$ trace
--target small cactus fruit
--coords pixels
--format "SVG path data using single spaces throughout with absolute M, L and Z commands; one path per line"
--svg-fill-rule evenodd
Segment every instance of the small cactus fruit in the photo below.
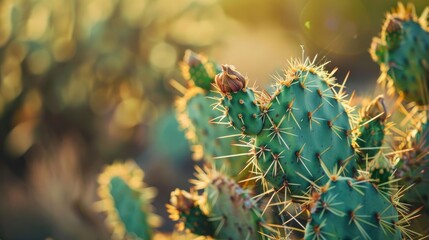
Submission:
M 250 88 L 246 87 L 247 81 L 236 69 L 229 65 L 223 65 L 223 72 L 216 76 L 216 82 L 221 96 L 219 100 L 219 107 L 223 107 L 223 117 L 228 117 L 234 127 L 246 134 L 253 137 L 248 145 L 253 148 L 253 155 L 249 161 L 254 164 L 254 169 L 258 172 L 261 179 L 270 183 L 274 188 L 276 192 L 282 191 L 293 196 L 301 196 L 307 191 L 310 184 L 306 179 L 317 182 L 326 183 L 327 179 L 321 166 L 322 161 L 330 170 L 344 166 L 344 175 L 354 176 L 356 166 L 355 152 L 352 146 L 351 133 L 351 122 L 355 120 L 351 113 L 352 109 L 345 100 L 346 95 L 343 91 L 343 86 L 337 91 L 332 75 L 323 70 L 323 66 L 315 66 L 313 61 L 308 59 L 303 62 L 296 60 L 291 62 L 290 69 L 285 70 L 284 76 L 278 78 L 275 87 L 274 95 L 268 97 Z
M 413 185 L 406 193 L 403 198 L 406 203 L 411 203 L 415 206 L 424 206 L 425 211 L 429 212 L 429 191 L 428 193 L 429 185 L 429 123 L 426 122 L 420 125 L 418 129 L 411 132 L 408 138 L 408 148 L 412 148 L 412 151 L 406 151 L 398 165 L 398 169 L 396 173 L 397 178 L 402 178 L 402 184 L 406 186 Z
M 176 101 L 178 115 L 178 119 L 182 129 L 186 132 L 186 136 L 193 145 L 194 158 L 199 159 L 203 158 L 217 169 L 222 170 L 230 176 L 234 176 L 237 180 L 246 177 L 245 171 L 242 172 L 248 158 L 248 149 L 237 146 L 240 142 L 240 132 L 231 127 L 222 126 L 221 124 L 229 124 L 225 121 L 217 117 L 218 111 L 213 109 L 214 98 L 218 95 L 209 88 L 215 82 L 215 74 L 220 71 L 215 63 L 209 61 L 203 56 L 189 51 L 186 51 L 182 67 L 183 76 L 187 80 L 189 87 L 175 86 L 185 95 Z M 222 156 L 222 160 L 217 158 Z
M 358 130 L 356 142 L 360 154 L 362 159 L 372 159 L 380 150 L 385 136 L 386 124 L 387 112 L 384 104 L 384 100 L 383 96 L 378 96 L 370 103 L 365 107 L 363 107 L 361 113 L 360 126 Z
M 171 204 L 167 206 L 171 218 L 176 221 L 180 221 L 179 227 L 188 229 L 195 234 L 207 236 L 217 239 L 264 239 L 263 233 L 263 220 L 257 207 L 246 190 L 242 188 L 231 179 L 214 170 L 208 170 L 204 171 L 197 167 L 197 179 L 192 181 L 195 185 L 195 189 L 189 193 L 185 191 L 176 189 L 171 195 Z M 196 191 L 201 190 L 204 192 L 199 195 Z
M 407 100 L 416 102 L 421 105 L 425 105 L 429 103 L 429 30 L 427 19 L 429 12 L 429 8 L 425 9 L 422 15 L 418 18 L 415 13 L 415 9 L 413 5 L 408 3 L 407 8 L 400 2 L 397 9 L 387 15 L 380 37 L 374 38 L 370 50 L 373 60 L 380 64 L 382 75 L 380 81 L 386 80 L 388 86 L 394 86 Z
M 130 160 L 124 163 L 118 162 L 106 167 L 100 175 L 98 179 L 99 185 L 98 193 L 101 200 L 95 205 L 98 210 L 103 211 L 107 213 L 107 219 L 106 221 L 113 231 L 113 238 L 116 239 L 152 239 L 153 228 L 159 225 L 160 219 L 157 215 L 153 214 L 151 202 L 155 194 L 155 190 L 144 186 L 143 181 L 144 173 L 134 162 Z
M 306 226 L 304 239 L 308 240 L 317 239 L 402 239 L 402 236 L 410 237 L 411 231 L 403 227 L 413 215 L 406 215 L 402 216 L 403 210 L 397 195 L 388 197 L 373 184 L 366 180 L 361 181 L 347 177 L 335 176 L 330 176 L 330 181 L 325 185 L 320 187 L 316 187 L 314 192 L 309 197 L 309 203 L 311 207 L 311 217 Z

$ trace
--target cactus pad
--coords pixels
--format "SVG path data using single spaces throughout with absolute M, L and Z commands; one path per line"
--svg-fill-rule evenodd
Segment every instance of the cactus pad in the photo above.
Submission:
M 312 194 L 310 203 L 311 207 L 311 218 L 306 227 L 305 239 L 393 239 L 402 239 L 401 231 L 403 228 L 397 208 L 397 199 L 394 197 L 388 198 L 383 194 L 372 184 L 366 181 L 360 181 L 346 177 L 331 176 L 331 180 L 325 185 Z
M 380 81 L 388 80 L 387 81 L 389 87 L 392 81 L 394 86 L 407 100 L 416 102 L 419 104 L 428 104 L 429 100 L 429 36 L 427 19 L 429 11 L 428 7 L 420 17 L 416 17 L 414 6 L 410 4 L 406 7 L 399 2 L 398 9 L 387 15 L 386 20 L 383 26 L 380 38 L 374 38 L 370 50 L 373 60 L 380 64 L 381 69 L 383 73 Z
M 188 89 L 181 86 L 176 87 L 182 89 L 184 96 L 179 98 L 176 102 L 176 107 L 178 114 L 178 119 L 182 129 L 184 130 L 189 141 L 193 144 L 192 148 L 195 159 L 204 159 L 213 165 L 216 169 L 221 170 L 230 176 L 234 176 L 237 180 L 244 178 L 240 173 L 246 165 L 249 153 L 247 149 L 237 146 L 241 139 L 247 139 L 239 133 L 241 132 L 231 127 L 227 127 L 228 123 L 223 119 L 217 118 L 219 112 L 213 109 L 213 103 L 217 103 L 213 98 L 217 97 L 217 93 L 195 86 L 201 77 L 204 76 L 204 82 L 210 81 L 210 84 L 214 82 L 214 75 L 208 72 L 197 74 L 192 73 L 197 71 L 192 61 L 205 63 L 209 62 L 203 56 L 187 51 L 184 62 L 182 65 L 183 74 L 189 85 Z M 191 61 L 187 55 L 193 56 Z M 209 66 L 204 66 L 204 69 L 213 67 Z M 242 175 L 246 175 L 245 171 Z
M 384 138 L 386 129 L 387 131 L 386 124 L 387 112 L 384 103 L 383 96 L 377 96 L 373 101 L 363 108 L 361 112 L 360 127 L 359 126 L 356 142 L 362 159 L 371 159 L 380 151 Z
M 124 163 L 116 163 L 106 167 L 104 171 L 100 175 L 98 180 L 100 185 L 98 191 L 101 200 L 96 203 L 96 209 L 107 212 L 107 222 L 112 229 L 113 233 L 115 239 L 124 239 L 124 237 L 135 239 L 152 239 L 153 232 L 152 228 L 158 226 L 160 222 L 160 218 L 152 213 L 151 201 L 155 194 L 155 190 L 152 188 L 144 187 L 143 182 L 144 173 L 134 162 L 130 161 Z
M 221 97 L 218 104 L 224 107 L 224 113 L 238 129 L 244 125 L 243 133 L 254 135 L 254 143 L 250 142 L 254 150 L 254 155 L 251 159 L 263 180 L 267 180 L 277 191 L 283 190 L 287 193 L 291 193 L 292 197 L 304 194 L 310 185 L 306 179 L 316 182 L 326 183 L 327 179 L 321 166 L 321 161 L 330 170 L 344 166 L 346 175 L 353 176 L 356 165 L 351 137 L 351 122 L 355 120 L 351 113 L 352 108 L 347 103 L 345 99 L 346 95 L 343 91 L 343 85 L 338 93 L 332 75 L 324 71 L 322 66 L 315 66 L 313 61 L 308 59 L 304 62 L 292 61 L 289 69 L 285 70 L 284 75 L 277 79 L 274 94 L 269 97 L 261 95 L 255 100 L 251 93 L 253 89 L 246 88 L 246 84 L 242 84 L 242 90 L 233 89 L 225 91 L 220 80 L 216 81 Z M 231 81 L 235 79 L 221 76 L 229 74 L 224 69 L 223 73 L 219 74 L 216 78 Z M 257 112 L 256 103 L 261 110 Z M 253 103 L 249 107 L 244 105 Z
M 263 222 L 258 209 L 247 191 L 238 185 L 231 179 L 213 170 L 204 170 L 197 168 L 197 179 L 192 181 L 195 185 L 195 192 L 193 189 L 190 193 L 180 190 L 176 190 L 172 193 L 171 204 L 167 206 L 171 218 L 177 221 L 181 221 L 181 228 L 185 227 L 195 234 L 209 236 L 218 239 L 264 239 L 261 234 Z M 199 189 L 202 193 L 198 194 Z

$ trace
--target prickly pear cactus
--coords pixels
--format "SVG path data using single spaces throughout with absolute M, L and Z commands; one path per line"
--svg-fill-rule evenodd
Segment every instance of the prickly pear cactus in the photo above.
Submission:
M 96 203 L 96 209 L 107 212 L 107 219 L 106 221 L 113 231 L 113 235 L 114 239 L 122 239 L 126 238 L 135 239 L 152 239 L 153 232 L 152 228 L 158 226 L 160 222 L 160 218 L 156 215 L 152 213 L 151 201 L 155 194 L 155 190 L 144 186 L 143 182 L 144 173 L 133 161 L 128 161 L 124 163 L 116 163 L 106 167 L 104 171 L 100 175 L 98 180 L 100 185 L 98 191 L 101 200 Z
M 412 204 L 415 206 L 424 206 L 425 211 L 429 212 L 429 195 L 428 191 L 429 187 L 429 123 L 426 122 L 422 124 L 415 130 L 411 132 L 408 138 L 408 144 L 407 148 L 411 148 L 413 150 L 405 152 L 405 153 L 398 165 L 398 169 L 396 173 L 397 178 L 402 178 L 402 184 L 406 186 L 413 185 L 410 189 L 404 196 L 404 201 Z
M 236 146 L 239 144 L 242 137 L 239 131 L 231 127 L 224 126 L 227 122 L 218 117 L 218 111 L 213 109 L 214 99 L 218 95 L 213 92 L 212 86 L 216 74 L 220 71 L 217 64 L 208 60 L 204 56 L 191 52 L 189 49 L 185 54 L 182 69 L 183 76 L 187 80 L 189 87 L 175 86 L 185 95 L 176 101 L 179 122 L 186 133 L 187 137 L 193 145 L 194 156 L 197 160 L 203 158 L 212 164 L 215 168 L 239 179 L 244 176 L 238 175 L 246 165 L 247 158 L 249 148 Z M 242 175 L 247 175 L 244 171 Z
M 429 103 L 429 36 L 427 19 L 429 11 L 429 8 L 425 9 L 420 17 L 417 17 L 414 6 L 410 3 L 406 7 L 400 2 L 398 8 L 387 15 L 380 37 L 374 38 L 371 47 L 370 52 L 373 59 L 379 64 L 383 74 L 379 81 L 386 81 L 389 86 L 393 85 L 407 100 L 412 101 L 425 105 Z
M 317 187 L 315 192 L 310 196 L 311 218 L 306 227 L 305 232 L 305 239 L 377 239 L 402 239 L 403 235 L 409 237 L 409 232 L 402 226 L 408 223 L 405 220 L 408 216 L 402 219 L 400 214 L 402 209 L 398 209 L 398 201 L 397 196 L 387 197 L 374 185 L 367 181 L 360 181 L 351 178 L 338 176 L 331 176 L 329 182 L 325 185 L 321 187 Z
M 197 179 L 192 181 L 195 185 L 195 190 L 188 192 L 177 189 L 171 194 L 171 204 L 167 206 L 171 218 L 176 221 L 180 221 L 180 229 L 185 228 L 198 235 L 209 236 L 218 239 L 265 239 L 259 232 L 264 232 L 263 227 L 263 220 L 257 207 L 246 190 L 242 188 L 231 179 L 214 170 L 207 170 L 207 168 L 205 173 L 202 169 L 197 168 Z M 199 195 L 196 191 L 198 190 L 204 191 Z
M 307 180 L 324 184 L 328 180 L 323 171 L 321 163 L 331 170 L 335 168 L 345 168 L 344 175 L 354 176 L 356 165 L 355 152 L 352 146 L 351 122 L 355 120 L 351 113 L 352 109 L 346 101 L 346 95 L 343 91 L 343 85 L 339 90 L 335 89 L 336 84 L 332 75 L 323 70 L 323 66 L 317 66 L 308 59 L 303 62 L 296 60 L 291 62 L 290 68 L 284 71 L 284 75 L 277 79 L 274 94 L 270 96 L 266 96 L 247 87 L 248 79 L 241 75 L 233 66 L 223 64 L 223 73 L 216 75 L 216 83 L 221 96 L 218 105 L 223 107 L 223 117 L 228 117 L 235 128 L 254 138 L 248 145 L 253 147 L 253 155 L 250 161 L 254 162 L 254 167 L 260 174 L 260 178 L 269 182 L 277 192 L 282 190 L 293 197 L 304 194 L 311 184 Z
M 360 155 L 363 160 L 367 159 L 371 159 L 380 151 L 385 136 L 386 124 L 387 112 L 384 104 L 384 100 L 383 96 L 378 96 L 370 103 L 362 109 L 361 113 L 360 126 L 358 130 L 356 141 Z M 364 163 L 366 161 L 360 161 Z

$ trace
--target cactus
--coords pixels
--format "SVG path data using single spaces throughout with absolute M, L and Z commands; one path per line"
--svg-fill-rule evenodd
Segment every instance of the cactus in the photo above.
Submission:
M 360 125 L 357 135 L 356 142 L 361 158 L 366 159 L 372 159 L 380 150 L 382 146 L 385 135 L 385 131 L 387 130 L 386 125 L 387 112 L 384 104 L 384 100 L 383 96 L 378 96 L 370 103 L 366 107 L 362 108 L 361 114 Z
M 152 199 L 155 195 L 155 190 L 144 186 L 143 181 L 144 172 L 132 161 L 128 161 L 124 163 L 115 163 L 106 167 L 100 175 L 98 180 L 100 185 L 98 190 L 100 201 L 96 203 L 96 209 L 107 212 L 107 217 L 106 221 L 113 231 L 113 235 L 115 239 L 123 239 L 126 237 L 132 239 L 152 239 L 153 228 L 159 225 L 160 219 L 158 216 L 152 213 L 152 207 L 151 203 Z
M 415 205 L 424 206 L 425 211 L 429 211 L 429 197 L 428 193 L 429 181 L 429 123 L 422 123 L 419 128 L 409 133 L 407 144 L 408 142 L 407 148 L 412 150 L 405 152 L 401 161 L 398 165 L 398 170 L 396 173 L 397 178 L 402 178 L 402 184 L 406 186 L 412 185 L 409 191 L 404 195 L 404 201 Z
M 181 126 L 185 131 L 188 139 L 193 145 L 194 156 L 197 160 L 203 158 L 214 166 L 217 170 L 222 170 L 230 176 L 234 176 L 237 180 L 245 177 L 240 174 L 246 164 L 248 152 L 246 148 L 237 146 L 240 142 L 240 132 L 231 127 L 226 127 L 219 124 L 228 124 L 221 119 L 217 118 L 217 111 L 213 109 L 214 98 L 218 95 L 211 90 L 211 86 L 214 82 L 215 75 L 220 71 L 217 65 L 213 62 L 208 60 L 203 56 L 192 52 L 189 49 L 185 54 L 182 66 L 182 74 L 187 81 L 189 86 L 186 90 L 181 86 L 176 85 L 176 89 L 182 89 L 184 96 L 180 98 L 176 101 L 179 122 Z M 222 156 L 222 160 L 217 158 Z M 243 175 L 248 174 L 243 171 Z
M 406 7 L 400 2 L 397 9 L 387 15 L 380 37 L 374 38 L 371 47 L 370 52 L 373 59 L 379 64 L 383 73 L 379 81 L 386 81 L 389 86 L 393 85 L 407 100 L 416 102 L 421 105 L 429 103 L 429 36 L 427 19 L 429 11 L 429 7 L 425 9 L 419 19 L 416 15 L 414 6 L 410 3 Z
M 330 180 L 326 185 L 318 187 L 309 197 L 309 204 L 311 207 L 311 217 L 305 229 L 305 240 L 314 239 L 402 239 L 402 236 L 410 238 L 415 233 L 405 228 L 407 221 L 413 217 L 415 213 L 408 214 L 398 199 L 403 190 L 389 198 L 385 193 L 366 180 L 357 180 L 352 178 L 335 175 L 330 175 Z
M 343 85 L 337 93 L 332 75 L 323 70 L 324 65 L 320 66 L 314 65 L 314 61 L 308 59 L 303 62 L 298 60 L 292 61 L 290 69 L 286 70 L 283 77 L 277 79 L 274 94 L 268 97 L 252 89 L 247 87 L 248 79 L 242 76 L 233 66 L 223 64 L 223 73 L 216 75 L 216 83 L 221 96 L 219 100 L 219 106 L 223 106 L 223 116 L 228 117 L 235 128 L 240 129 L 243 133 L 253 137 L 248 145 L 253 146 L 253 155 L 250 161 L 254 163 L 254 167 L 260 174 L 260 178 L 269 182 L 277 192 L 282 190 L 293 197 L 305 194 L 311 184 L 305 179 L 326 183 L 327 179 L 321 166 L 321 162 L 331 169 L 344 166 L 344 175 L 354 176 L 356 165 L 355 152 L 352 146 L 351 134 L 352 124 L 355 118 L 350 112 L 354 109 L 348 105 L 345 99 L 346 95 L 343 91 Z
M 170 218 L 176 221 L 180 221 L 180 229 L 185 228 L 198 235 L 207 236 L 219 239 L 265 239 L 260 233 L 265 231 L 263 228 L 264 221 L 261 216 L 259 210 L 247 191 L 236 184 L 234 180 L 214 170 L 204 170 L 197 168 L 197 179 L 192 181 L 195 185 L 196 189 L 189 192 L 177 189 L 171 194 L 171 204 L 167 206 Z M 203 190 L 201 196 L 194 190 Z

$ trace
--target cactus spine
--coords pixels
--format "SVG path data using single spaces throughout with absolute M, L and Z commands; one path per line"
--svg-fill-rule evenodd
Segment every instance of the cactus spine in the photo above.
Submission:
M 95 204 L 98 210 L 106 212 L 107 216 L 106 221 L 113 231 L 113 237 L 116 239 L 122 239 L 126 238 L 135 239 L 152 239 L 153 232 L 152 228 L 158 226 L 160 222 L 160 218 L 156 215 L 152 213 L 152 207 L 151 202 L 155 194 L 154 188 L 145 187 L 143 183 L 144 172 L 132 161 L 128 161 L 124 163 L 118 162 L 106 167 L 100 175 L 98 179 L 99 185 L 98 193 L 101 200 Z

